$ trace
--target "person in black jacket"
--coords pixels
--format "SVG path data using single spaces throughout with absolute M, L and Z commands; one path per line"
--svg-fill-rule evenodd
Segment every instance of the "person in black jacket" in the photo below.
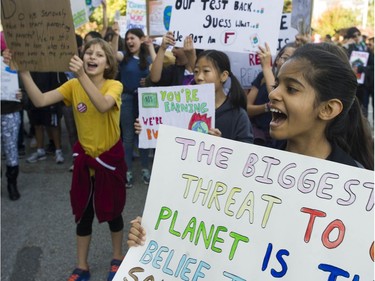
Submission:
M 366 45 L 362 38 L 360 30 L 356 27 L 352 27 L 347 30 L 346 37 L 348 38 L 348 42 L 343 47 L 347 50 L 349 60 L 354 51 L 368 53 L 368 50 Z M 368 93 L 365 84 L 358 84 L 356 94 L 362 109 L 363 113 L 367 116 L 368 106 Z M 356 66 L 352 66 L 356 73 L 365 73 L 367 68 L 361 65 L 357 67 Z
M 272 117 L 270 125 L 270 136 L 277 140 L 286 140 L 285 150 L 292 152 L 337 162 L 344 164 L 374 170 L 374 151 L 372 134 L 367 121 L 362 112 L 356 95 L 357 85 L 357 79 L 348 60 L 334 52 L 323 48 L 317 44 L 307 44 L 298 48 L 288 61 L 283 65 L 277 77 L 274 90 L 269 94 Z

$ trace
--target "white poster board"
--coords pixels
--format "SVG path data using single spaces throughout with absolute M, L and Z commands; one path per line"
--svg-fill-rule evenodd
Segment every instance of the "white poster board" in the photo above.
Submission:
M 118 22 L 119 26 L 119 30 L 121 38 L 125 38 L 125 35 L 127 31 L 127 17 L 125 16 L 120 16 Z
M 214 84 L 197 85 L 158 87 L 138 88 L 139 114 L 139 121 L 142 127 L 142 130 L 139 136 L 139 148 L 155 148 L 157 142 L 159 125 L 164 124 L 201 132 L 208 133 L 208 129 L 215 127 L 215 93 Z
M 169 29 L 170 19 L 171 15 L 172 7 L 174 0 L 147 0 L 148 10 L 148 30 L 150 36 L 163 36 Z
M 291 21 L 292 27 L 296 28 L 301 34 L 310 34 L 311 30 L 311 23 L 313 7 L 313 0 L 293 0 L 292 3 L 292 16 Z
M 74 28 L 76 29 L 83 25 L 90 20 L 87 12 L 87 7 L 85 1 L 82 1 L 70 0 L 72 13 L 73 18 Z
M 260 62 L 258 55 L 254 52 L 248 53 L 230 52 L 226 52 L 230 59 L 232 72 L 237 77 L 241 84 L 243 89 L 250 89 L 254 80 L 258 74 L 262 70 Z M 288 43 L 295 41 L 295 37 L 298 33 L 298 31 L 291 27 L 291 13 L 287 14 L 283 14 L 281 18 L 280 27 L 280 31 L 279 36 L 277 39 L 277 52 L 272 55 L 274 59 L 279 50 Z
M 19 91 L 19 84 L 17 71 L 11 70 L 10 67 L 5 64 L 2 57 L 0 57 L 1 63 L 1 100 L 14 101 L 20 102 L 20 100 L 16 98 L 16 95 Z
M 229 140 L 178 128 L 162 125 L 159 129 L 159 137 L 142 223 L 147 234 L 144 246 L 134 247 L 129 250 L 113 281 L 134 280 L 229 280 L 244 281 L 259 280 L 263 281 L 286 280 L 291 281 L 374 280 L 373 252 L 369 255 L 374 242 L 374 172 L 328 161 L 264 147 Z
M 359 67 L 366 67 L 368 62 L 369 54 L 368 52 L 354 51 L 353 50 L 350 56 L 350 62 L 353 69 L 357 77 L 357 80 L 358 84 L 363 84 L 364 82 L 365 77 L 365 73 L 363 72 L 360 73 L 358 70 Z
M 86 5 L 86 11 L 88 16 L 90 16 L 94 11 L 94 10 L 102 4 L 101 1 L 102 0 L 84 0 L 86 1 L 80 0 L 81 1 L 85 3 Z M 76 1 L 78 0 L 73 0 Z
M 145 34 L 148 34 L 147 29 L 147 17 L 146 0 L 128 0 L 127 3 L 126 17 L 127 21 L 127 30 L 133 28 L 138 28 L 142 29 Z
M 215 49 L 224 51 L 247 52 L 256 51 L 259 45 L 263 46 L 265 42 L 268 42 L 272 53 L 277 49 L 277 45 L 274 39 L 278 37 L 280 20 L 282 15 L 283 1 L 265 0 L 255 0 L 251 2 L 233 1 L 211 1 L 207 0 L 203 1 L 187 0 L 188 1 L 176 0 L 172 8 L 170 28 L 175 34 L 176 42 L 176 46 L 182 46 L 185 36 L 192 35 L 195 48 L 206 49 Z

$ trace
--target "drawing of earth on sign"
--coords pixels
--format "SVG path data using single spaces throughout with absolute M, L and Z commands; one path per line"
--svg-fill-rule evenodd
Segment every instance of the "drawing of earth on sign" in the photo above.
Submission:
M 204 133 L 208 133 L 208 131 L 211 127 L 211 117 L 207 117 L 207 113 L 202 115 L 198 113 L 194 113 L 191 118 L 190 120 L 188 129 L 194 131 Z
M 164 10 L 164 16 L 163 18 L 165 29 L 169 31 L 171 15 L 172 10 L 172 6 L 166 6 Z

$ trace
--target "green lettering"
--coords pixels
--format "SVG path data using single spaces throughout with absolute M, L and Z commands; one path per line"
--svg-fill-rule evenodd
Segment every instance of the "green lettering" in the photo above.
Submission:
M 155 230 L 157 230 L 160 224 L 161 220 L 165 220 L 170 218 L 172 213 L 171 209 L 167 207 L 163 206 L 160 211 L 159 214 L 159 215 L 155 228 Z
M 203 241 L 205 245 L 205 248 L 208 249 L 214 232 L 215 226 L 213 225 L 211 225 L 210 231 L 208 237 L 206 227 L 204 222 L 202 221 L 199 225 L 196 236 L 195 245 L 197 245 L 200 237 L 203 236 Z
M 192 242 L 194 238 L 194 232 L 195 234 L 196 226 L 197 222 L 195 217 L 191 218 L 181 237 L 183 240 L 189 233 L 190 235 L 190 239 L 189 237 L 190 242 Z
M 171 234 L 176 236 L 179 237 L 181 236 L 181 233 L 175 230 L 174 227 L 177 219 L 178 213 L 178 211 L 175 211 L 173 215 L 172 221 L 170 226 L 169 231 Z
M 229 236 L 235 239 L 234 240 L 234 241 L 231 248 L 229 255 L 229 260 L 232 260 L 234 257 L 239 242 L 242 241 L 246 243 L 250 242 L 249 241 L 249 238 L 246 236 L 244 236 L 235 232 L 230 232 Z
M 224 239 L 220 237 L 219 236 L 220 232 L 227 232 L 227 228 L 223 226 L 218 226 L 215 232 L 211 246 L 211 250 L 215 251 L 213 252 L 221 253 L 222 251 L 222 249 L 217 247 L 216 244 L 217 243 L 224 243 Z

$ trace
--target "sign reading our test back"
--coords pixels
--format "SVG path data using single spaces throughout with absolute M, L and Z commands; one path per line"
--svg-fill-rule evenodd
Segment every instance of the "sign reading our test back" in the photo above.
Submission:
M 214 0 L 175 0 L 172 9 L 171 15 L 170 30 L 174 32 L 177 46 L 182 46 L 185 37 L 189 35 L 193 36 L 194 47 L 202 49 L 215 49 L 224 51 L 243 52 L 257 51 L 260 43 L 263 47 L 266 41 L 269 44 L 272 54 L 276 54 L 277 41 L 283 5 L 283 1 L 267 0 L 242 1 Z
M 69 70 L 69 63 L 71 58 L 77 51 L 77 47 L 74 27 L 71 9 L 69 0 L 52 1 L 48 0 L 1 0 L 1 16 L 2 24 L 7 45 L 12 51 L 12 59 L 13 67 L 19 70 L 25 70 L 45 72 L 46 71 L 65 71 Z
M 164 86 L 144 88 L 138 88 L 139 114 L 139 121 L 142 127 L 142 130 L 139 136 L 139 148 L 155 148 L 158 136 L 158 129 L 160 124 L 164 124 L 201 132 L 208 133 L 208 130 L 215 127 L 215 95 L 214 84 L 175 86 Z
M 275 280 L 300 281 L 349 281 L 373 280 L 374 276 L 374 189 L 373 171 L 366 170 L 315 158 L 225 139 L 165 125 L 160 125 L 159 133 L 152 174 L 142 220 L 147 235 L 144 246 L 133 247 L 129 250 L 113 281 L 134 280 L 205 280 L 268 281 Z

